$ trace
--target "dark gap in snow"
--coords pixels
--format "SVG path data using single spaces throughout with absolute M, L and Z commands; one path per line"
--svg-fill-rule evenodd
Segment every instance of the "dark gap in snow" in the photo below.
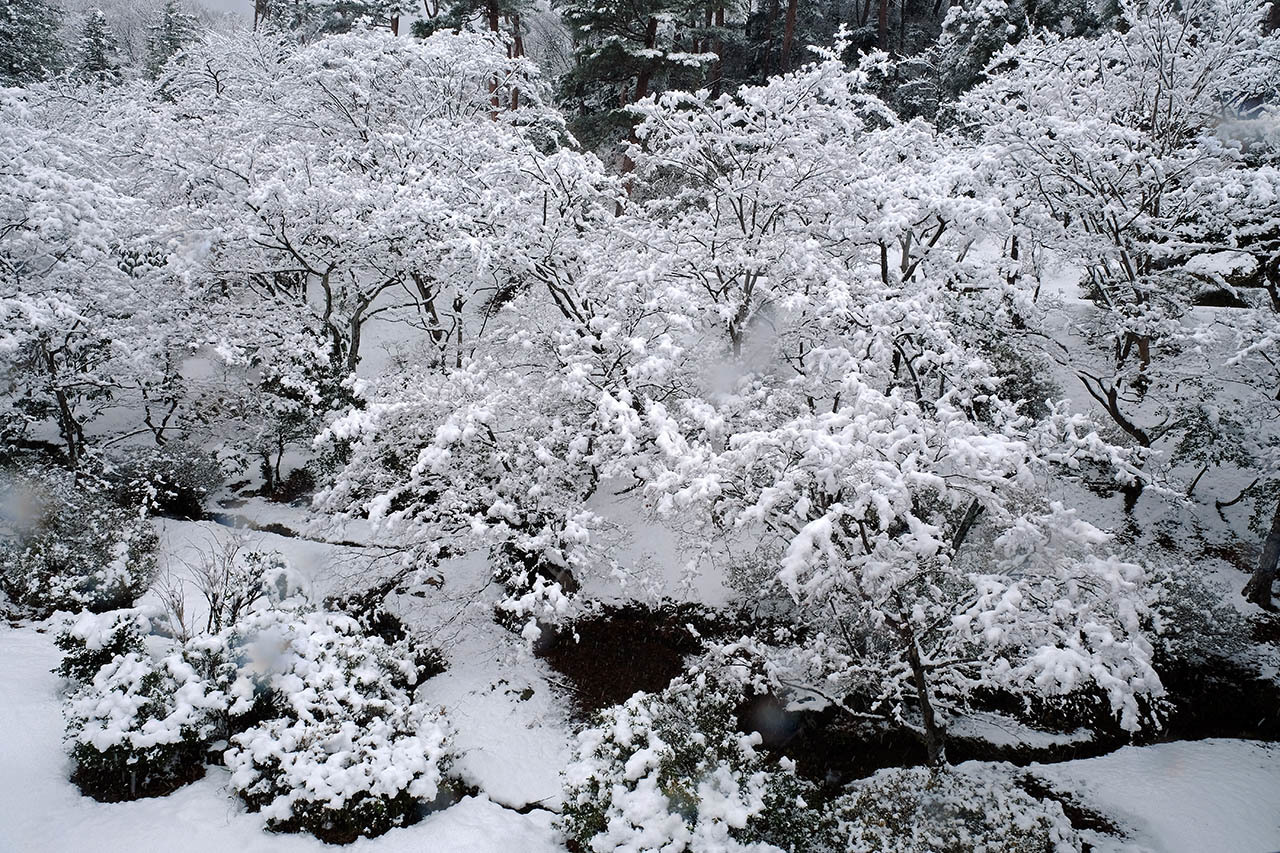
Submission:
M 1086 830 L 1121 839 L 1125 836 L 1124 831 L 1105 815 L 1083 804 L 1074 796 L 1055 790 L 1043 780 L 1028 773 L 1018 780 L 1018 786 L 1037 799 L 1055 801 L 1061 806 L 1066 817 L 1077 830 Z M 1093 848 L 1089 845 L 1085 846 L 1086 853 Z
M 568 681 L 573 714 L 583 721 L 601 709 L 623 702 L 637 691 L 660 691 L 685 670 L 686 657 L 701 651 L 703 637 L 722 635 L 734 624 L 732 619 L 711 609 L 690 605 L 664 604 L 652 609 L 636 603 L 605 608 L 566 627 L 545 630 L 535 649 L 536 653 Z

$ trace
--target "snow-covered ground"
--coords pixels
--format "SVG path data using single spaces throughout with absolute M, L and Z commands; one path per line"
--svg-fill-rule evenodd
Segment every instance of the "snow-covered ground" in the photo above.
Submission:
M 61 743 L 62 727 L 58 678 L 50 672 L 59 658 L 50 632 L 28 625 L 0 629 L 0 852 L 17 853 L 146 853 L 150 851 L 281 853 L 333 850 L 308 836 L 273 835 L 228 792 L 226 771 L 211 768 L 203 779 L 166 797 L 119 804 L 101 804 L 80 795 L 70 782 Z M 1127 840 L 1095 839 L 1100 850 L 1164 853 L 1273 853 L 1280 848 L 1280 749 L 1275 745 L 1241 740 L 1210 740 L 1125 748 L 1105 757 L 1032 767 L 1033 772 L 1089 808 L 1104 814 L 1131 835 Z M 548 811 L 535 809 L 526 816 L 492 801 L 527 801 L 549 787 L 547 804 L 554 804 L 556 775 L 567 754 L 560 727 L 544 718 L 554 717 L 545 680 L 497 683 L 492 670 L 455 667 L 453 673 L 433 680 L 425 695 L 453 707 L 463 753 L 462 769 L 483 791 L 415 825 L 351 845 L 351 853 L 534 853 L 563 851 Z M 534 694 L 518 698 L 530 686 Z
M 1073 793 L 1081 804 L 1110 816 L 1130 837 L 1126 843 L 1098 845 L 1100 850 L 1147 850 L 1163 853 L 1273 853 L 1280 849 L 1280 745 L 1242 740 L 1212 739 L 1123 748 L 1107 756 L 1036 767 L 1034 772 L 1060 791 Z
M 303 853 L 335 849 L 307 836 L 266 833 L 261 817 L 247 813 L 227 789 L 227 773 L 213 768 L 203 779 L 167 797 L 107 805 L 82 796 L 67 779 L 69 768 L 61 747 L 62 725 L 58 678 L 50 672 L 60 657 L 50 633 L 39 633 L 31 627 L 0 629 L 0 773 L 0 850 L 4 853 L 148 853 L 171 850 L 186 853 Z M 428 851 L 471 853 L 538 853 L 563 850 L 550 826 L 552 815 L 544 810 L 524 815 L 497 805 L 484 796 L 470 797 L 416 825 L 349 846 L 352 853 L 401 853 Z

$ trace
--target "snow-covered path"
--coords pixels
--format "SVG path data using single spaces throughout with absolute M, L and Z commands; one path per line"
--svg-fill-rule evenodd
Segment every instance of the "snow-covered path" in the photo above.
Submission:
M 212 768 L 205 778 L 166 797 L 119 804 L 101 804 L 80 795 L 67 779 L 68 767 L 61 746 L 62 724 L 57 677 L 50 672 L 60 657 L 51 634 L 2 626 L 0 636 L 0 853 L 159 853 L 166 850 L 189 853 L 319 853 L 335 849 L 309 837 L 266 833 L 258 816 L 249 814 L 225 790 L 226 772 Z M 414 826 L 350 845 L 350 853 L 517 853 L 564 853 L 549 825 L 551 814 L 539 811 L 527 816 L 503 808 L 482 797 L 468 798 Z

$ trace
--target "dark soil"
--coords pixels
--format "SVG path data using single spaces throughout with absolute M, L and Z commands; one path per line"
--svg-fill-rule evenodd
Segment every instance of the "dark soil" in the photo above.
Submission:
M 660 691 L 685 670 L 685 658 L 702 650 L 702 637 L 721 636 L 731 629 L 733 619 L 705 608 L 673 604 L 651 609 L 636 605 L 607 608 L 568 627 L 556 629 L 546 627 L 534 651 L 567 680 L 573 699 L 572 711 L 581 721 L 603 708 L 622 703 L 637 691 Z

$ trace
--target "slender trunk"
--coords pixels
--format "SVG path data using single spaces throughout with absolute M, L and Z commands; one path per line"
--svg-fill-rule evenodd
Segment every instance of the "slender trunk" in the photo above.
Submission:
M 653 62 L 647 59 L 641 66 L 637 73 L 634 95 L 631 102 L 635 103 L 647 96 L 653 72 Z M 657 17 L 650 17 L 647 22 L 645 40 L 645 47 L 648 52 L 656 49 L 658 22 Z M 628 156 L 624 154 L 621 172 L 626 175 L 635 169 L 635 162 Z M 625 183 L 626 191 L 629 196 L 633 183 L 628 178 Z M 629 138 L 634 143 L 636 139 L 633 127 Z M 623 98 L 625 107 L 625 93 Z
M 777 20 L 780 7 L 779 0 L 770 0 L 765 33 L 765 41 L 762 62 L 762 78 L 767 80 L 769 76 L 771 54 L 775 38 Z
M 794 39 L 798 6 L 798 0 L 788 0 L 780 62 L 780 72 L 784 73 L 791 68 L 791 52 Z
M 711 92 L 713 97 L 718 97 L 721 93 L 723 70 L 723 41 L 720 35 L 720 29 L 718 29 L 712 44 L 712 49 L 716 56 L 712 69 Z M 715 24 L 717 28 L 724 28 L 724 9 L 721 5 L 716 11 Z
M 946 735 L 945 730 L 938 721 L 929 690 L 927 677 L 921 657 L 919 647 L 913 633 L 903 617 L 902 628 L 903 635 L 908 648 L 908 661 L 912 671 L 913 682 L 917 692 L 922 719 L 923 738 L 926 746 L 929 765 L 934 768 L 940 768 L 946 766 L 945 741 Z
M 525 55 L 522 37 L 522 27 L 520 17 L 518 12 L 512 15 L 511 20 L 513 39 L 511 49 L 512 58 L 519 58 Z M 518 88 L 512 87 L 511 109 L 515 110 L 519 109 L 519 105 L 520 93 Z
M 1247 599 L 1269 610 L 1275 609 L 1272 602 L 1273 588 L 1277 573 L 1277 566 L 1280 561 L 1280 502 L 1278 500 L 1269 530 L 1264 541 L 1262 553 L 1254 573 L 1243 592 Z
M 881 50 L 889 51 L 888 18 L 889 0 L 879 0 L 878 17 L 878 45 Z
M 346 370 L 348 374 L 355 373 L 358 363 L 362 329 L 362 318 L 357 315 L 352 317 L 349 326 L 349 346 L 346 361 Z
M 496 34 L 500 32 L 500 15 L 497 0 L 487 0 L 486 7 L 486 15 L 489 30 Z M 498 80 L 496 76 L 489 82 L 489 90 L 491 94 L 491 118 L 496 122 L 500 104 L 498 93 Z
M 78 467 L 83 444 L 83 428 L 75 418 L 70 401 L 65 391 L 58 382 L 58 370 L 56 358 L 46 347 L 43 352 L 58 413 L 59 428 L 67 449 L 68 460 L 72 468 Z
M 398 14 L 391 14 L 390 27 L 393 36 L 398 36 L 399 32 L 399 25 L 400 19 Z

